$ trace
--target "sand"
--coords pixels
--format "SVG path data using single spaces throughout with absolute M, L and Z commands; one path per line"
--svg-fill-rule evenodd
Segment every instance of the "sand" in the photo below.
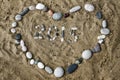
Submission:
M 119 11 L 120 5 L 120 1 L 118 0 L 0 0 L 0 80 L 120 80 L 120 21 L 120 9 Z M 55 11 L 67 12 L 70 8 L 76 5 L 80 5 L 82 8 L 80 11 L 73 14 L 69 17 L 60 21 L 57 22 L 48 17 L 48 15 L 43 12 L 39 11 L 32 11 L 27 14 L 21 22 L 19 22 L 19 26 L 16 31 L 23 33 L 23 39 L 25 40 L 26 44 L 35 57 L 35 58 L 39 57 L 45 64 L 50 66 L 55 69 L 57 66 L 61 66 L 65 68 L 72 63 L 78 58 L 81 56 L 81 52 L 85 49 L 88 49 L 93 47 L 97 42 L 97 36 L 101 33 L 99 32 L 101 25 L 101 20 L 96 19 L 95 15 L 96 11 L 100 10 L 104 13 L 103 14 L 104 19 L 108 20 L 108 24 L 111 31 L 110 35 L 108 35 L 105 41 L 105 44 L 102 44 L 102 50 L 101 52 L 94 55 L 90 60 L 84 61 L 83 62 L 73 74 L 67 74 L 61 78 L 57 78 L 56 79 L 54 75 L 49 75 L 43 70 L 38 69 L 36 66 L 30 66 L 29 61 L 26 60 L 25 55 L 20 49 L 20 47 L 18 47 L 14 44 L 14 40 L 9 30 L 11 26 L 11 24 L 14 20 L 14 16 L 21 11 L 22 11 L 23 8 L 28 6 L 37 4 L 38 2 L 42 2 L 46 4 L 48 6 Z M 50 42 L 47 40 L 35 40 L 33 39 L 33 35 L 35 32 L 34 26 L 40 24 L 44 24 L 48 27 L 52 25 L 56 25 L 59 29 L 63 25 L 65 25 L 68 30 L 73 26 L 77 26 L 78 27 L 77 34 L 79 35 L 79 39 L 78 42 L 74 43 L 69 43 L 65 42 L 61 43 L 59 38 L 55 42 Z M 92 3 L 95 5 L 96 9 L 95 11 L 91 13 L 87 13 L 84 9 L 83 7 L 85 3 Z M 67 36 L 64 38 L 68 38 L 71 36 Z M 70 32 L 66 32 L 66 36 L 68 33 Z

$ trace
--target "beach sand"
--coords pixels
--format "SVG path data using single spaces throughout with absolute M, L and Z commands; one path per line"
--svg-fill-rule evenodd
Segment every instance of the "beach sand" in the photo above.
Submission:
M 120 1 L 118 0 L 0 0 L 0 80 L 120 80 L 120 21 Z M 92 48 L 97 42 L 97 36 L 100 35 L 100 31 L 101 25 L 102 20 L 98 20 L 95 16 L 96 12 L 100 9 L 103 13 L 103 19 L 106 19 L 108 22 L 108 27 L 110 28 L 111 32 L 106 38 L 104 44 L 102 44 L 102 51 L 99 53 L 94 54 L 92 58 L 89 60 L 83 61 L 83 63 L 79 65 L 78 69 L 73 73 L 71 74 L 66 74 L 61 78 L 55 78 L 54 74 L 50 75 L 43 70 L 39 70 L 37 66 L 31 66 L 27 60 L 24 53 L 21 51 L 20 47 L 17 47 L 14 42 L 13 36 L 10 32 L 11 24 L 14 20 L 15 15 L 23 10 L 23 8 L 28 7 L 28 6 L 38 4 L 36 3 L 41 2 L 45 4 L 53 10 L 56 11 L 60 11 L 64 13 L 68 11 L 71 7 L 78 5 L 82 7 L 80 11 L 77 12 L 72 14 L 67 18 L 60 21 L 55 21 L 51 18 L 49 17 L 47 13 L 40 11 L 31 11 L 26 15 L 24 17 L 22 21 L 20 21 L 16 31 L 20 32 L 23 36 L 23 41 L 24 39 L 28 48 L 33 54 L 36 59 L 38 57 L 46 64 L 44 65 L 48 65 L 54 69 L 58 66 L 62 66 L 66 69 L 68 65 L 73 64 L 76 59 L 80 57 L 83 50 Z M 74 43 L 69 43 L 65 42 L 61 43 L 59 38 L 55 42 L 51 42 L 45 39 L 46 40 L 34 40 L 33 36 L 35 32 L 35 30 L 34 26 L 39 24 L 45 24 L 47 28 L 52 25 L 56 25 L 60 30 L 63 25 L 66 27 L 66 34 L 65 39 L 71 38 L 70 37 L 69 33 L 67 30 L 74 26 L 78 27 L 77 34 L 79 35 L 79 39 L 78 42 Z M 95 7 L 95 11 L 90 13 L 86 12 L 84 9 L 84 4 L 86 3 L 93 3 Z

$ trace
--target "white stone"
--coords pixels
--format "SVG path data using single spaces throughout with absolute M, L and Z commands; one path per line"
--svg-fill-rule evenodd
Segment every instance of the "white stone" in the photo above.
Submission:
M 45 7 L 45 5 L 41 3 L 39 3 L 36 5 L 36 9 L 41 10 L 43 10 Z
M 45 69 L 46 72 L 50 74 L 54 73 L 53 72 L 53 70 L 48 66 L 46 66 Z
M 17 22 L 13 22 L 12 25 L 13 28 L 17 26 Z
M 16 21 L 18 21 L 22 20 L 22 16 L 20 15 L 16 15 L 15 18 Z
M 93 4 L 91 4 L 87 3 L 87 5 L 86 3 L 84 7 L 86 11 L 90 12 L 94 11 L 95 8 L 94 8 Z
M 77 30 L 77 27 L 72 27 L 71 30 Z
M 38 64 L 38 68 L 43 69 L 45 66 L 42 62 L 38 62 L 37 66 Z
M 108 21 L 104 20 L 102 22 L 102 27 L 105 28 L 107 27 L 107 22 Z
M 33 59 L 32 60 L 31 58 L 30 63 L 32 66 L 35 62 L 35 60 Z
M 62 77 L 64 74 L 64 69 L 61 67 L 57 67 L 54 71 L 55 78 L 56 77 Z
M 32 57 L 32 53 L 30 52 L 26 52 L 26 57 L 29 59 L 33 58 Z
M 17 40 L 15 40 L 15 44 L 19 44 L 21 43 Z
M 106 35 L 108 35 L 110 32 L 111 31 L 107 28 L 103 28 L 100 30 L 101 34 Z
M 89 50 L 84 50 L 82 53 L 82 58 L 88 60 L 86 59 L 90 59 L 92 55 L 92 52 Z
M 26 46 L 22 46 L 22 51 L 25 52 L 27 51 L 27 47 Z
M 105 35 L 101 35 L 97 37 L 98 40 L 103 39 L 107 38 L 106 37 Z
M 20 44 L 21 48 L 23 46 L 25 46 L 25 42 L 22 40 L 21 39 Z
M 71 13 L 75 12 L 81 9 L 81 7 L 79 6 L 75 6 L 68 11 Z
M 62 31 L 66 29 L 65 28 L 63 25 L 62 30 Z
M 15 28 L 12 28 L 10 29 L 11 33 L 14 33 L 12 34 L 16 33 L 16 29 Z
M 101 39 L 97 41 L 99 42 L 97 43 L 101 44 L 105 41 L 102 39 Z
M 30 6 L 29 5 L 29 10 L 35 10 L 36 9 L 34 5 Z

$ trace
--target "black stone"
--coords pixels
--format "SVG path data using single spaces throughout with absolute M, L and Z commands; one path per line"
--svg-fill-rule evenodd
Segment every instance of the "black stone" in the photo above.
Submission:
M 20 14 L 22 16 L 23 16 L 29 12 L 29 8 L 25 8 Z
M 15 39 L 19 41 L 20 41 L 22 37 L 20 33 L 19 33 L 15 35 Z
M 78 65 L 76 64 L 71 64 L 67 69 L 67 73 L 69 73 L 69 74 L 74 72 L 78 67 Z
M 103 18 L 102 17 L 102 13 L 103 12 L 99 11 L 96 13 L 96 17 L 99 19 Z
M 69 13 L 65 13 L 64 16 L 64 18 L 66 18 L 70 16 L 70 14 Z
M 56 36 L 59 36 L 59 33 L 56 33 Z

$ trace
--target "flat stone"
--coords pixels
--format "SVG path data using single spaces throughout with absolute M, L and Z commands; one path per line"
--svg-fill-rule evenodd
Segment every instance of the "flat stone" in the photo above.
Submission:
M 29 12 L 29 8 L 25 8 L 19 15 L 23 16 Z
M 53 15 L 53 19 L 56 20 L 60 20 L 62 17 L 62 13 L 58 12 L 59 13 L 54 13 Z
M 47 6 L 43 8 L 42 11 L 47 12 L 49 11 L 49 8 Z
M 48 66 L 46 66 L 45 69 L 46 72 L 50 74 L 54 73 L 53 72 L 53 70 Z
M 102 22 L 102 27 L 105 28 L 107 27 L 107 22 L 108 21 L 104 20 Z
M 37 66 L 38 64 L 38 68 L 43 69 L 45 66 L 42 62 L 38 62 Z
M 94 53 L 96 53 L 101 51 L 101 47 L 99 43 L 97 43 L 91 51 Z
M 106 35 L 110 34 L 110 30 L 107 28 L 103 28 L 100 30 L 101 34 Z
M 96 17 L 99 19 L 103 18 L 102 17 L 102 13 L 103 12 L 99 11 L 96 13 Z
M 15 36 L 16 41 L 17 40 L 21 40 L 22 38 L 21 34 L 19 33 L 18 32 Z
M 92 57 L 92 53 L 91 50 L 84 50 L 82 53 L 82 58 L 86 60 L 91 58 Z
M 36 9 L 41 10 L 43 10 L 45 7 L 45 5 L 41 3 L 39 3 L 36 5 Z
M 69 74 L 74 72 L 78 67 L 78 65 L 77 64 L 74 64 L 70 65 L 67 69 L 67 73 L 69 73 Z
M 54 74 L 56 78 L 57 76 L 59 78 L 63 76 L 64 74 L 64 69 L 62 67 L 58 67 L 54 70 Z
M 32 53 L 30 52 L 26 52 L 26 57 L 29 59 L 33 58 L 32 57 Z
M 86 3 L 84 7 L 86 11 L 90 12 L 94 11 L 95 8 L 94 8 L 93 4 L 91 4 L 87 3 L 87 5 Z
M 75 12 L 81 9 L 81 7 L 79 6 L 75 6 L 73 7 L 68 11 L 71 13 Z
M 18 21 L 22 20 L 22 16 L 18 14 L 18 15 L 15 16 L 15 20 Z
M 17 22 L 13 22 L 12 25 L 13 29 L 14 28 L 17 26 Z

